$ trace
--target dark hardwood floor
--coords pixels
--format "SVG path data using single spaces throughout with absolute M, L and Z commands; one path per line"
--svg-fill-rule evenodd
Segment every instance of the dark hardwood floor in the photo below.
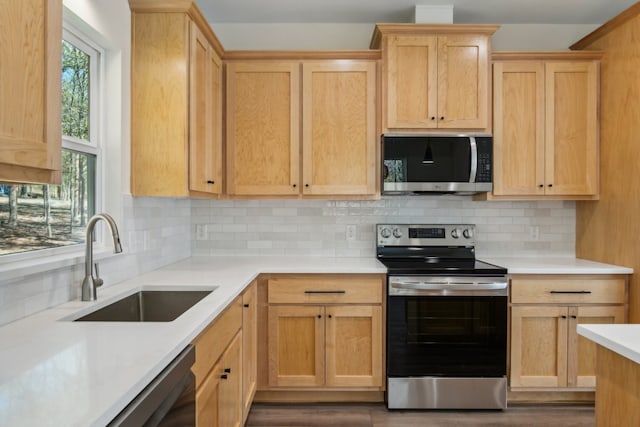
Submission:
M 591 427 L 595 425 L 594 407 L 587 405 L 513 405 L 504 411 L 446 411 L 442 410 L 422 411 L 387 411 L 384 404 L 254 404 L 248 418 L 247 427 L 271 427 L 275 426 L 288 427 L 316 427 L 325 426 L 338 427 L 426 427 L 506 426 L 547 427 L 551 426 L 582 427 Z

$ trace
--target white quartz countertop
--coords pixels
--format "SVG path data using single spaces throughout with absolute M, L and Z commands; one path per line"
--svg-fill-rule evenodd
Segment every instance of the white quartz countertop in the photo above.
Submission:
M 639 364 L 640 364 L 640 324 L 579 324 L 577 327 L 578 334 L 583 336 Z
M 484 261 L 507 268 L 509 274 L 633 274 L 632 268 L 565 256 L 551 257 L 543 256 L 545 257 L 483 257 L 478 255 L 478 258 Z
M 92 302 L 72 301 L 0 327 L 0 426 L 102 426 L 110 421 L 212 321 L 261 273 L 386 273 L 385 267 L 374 258 L 266 257 L 193 257 L 123 282 L 98 289 L 98 301 Z M 69 321 L 142 288 L 218 288 L 176 320 L 162 323 L 102 322 L 75 322 Z M 632 269 L 570 258 L 479 258 L 485 261 L 507 267 L 510 273 L 545 274 L 630 274 Z
M 92 302 L 73 301 L 0 327 L 0 426 L 102 426 L 109 422 L 207 326 L 260 273 L 386 273 L 384 266 L 374 259 L 336 259 L 305 257 L 232 257 L 200 258 L 194 257 L 115 285 L 98 288 L 98 301 Z M 74 318 L 107 304 L 142 287 L 209 288 L 214 286 L 218 288 L 174 321 L 159 323 L 103 322 L 73 322 L 65 319 Z

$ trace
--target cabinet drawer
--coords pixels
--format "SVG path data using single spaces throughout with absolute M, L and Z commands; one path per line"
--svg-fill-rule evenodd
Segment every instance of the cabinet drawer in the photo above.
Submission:
M 278 303 L 356 303 L 377 304 L 382 302 L 383 283 L 381 276 L 352 277 L 348 278 L 326 276 L 328 277 L 292 277 L 272 278 L 268 280 L 268 300 L 269 304 Z
M 198 388 L 208 373 L 241 327 L 242 325 L 242 309 L 241 298 L 237 298 L 214 322 L 193 341 L 196 347 L 196 359 L 195 363 L 192 367 L 192 371 L 196 377 L 196 388 Z
M 535 278 L 511 278 L 511 303 L 549 303 L 570 304 L 574 303 L 583 304 L 625 304 L 625 287 L 626 281 L 625 277 L 591 278 L 554 277 Z

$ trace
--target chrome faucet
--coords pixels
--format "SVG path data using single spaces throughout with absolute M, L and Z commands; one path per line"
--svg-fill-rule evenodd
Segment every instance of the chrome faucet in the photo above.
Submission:
M 122 248 L 117 227 L 115 222 L 111 216 L 105 213 L 94 215 L 89 221 L 86 228 L 85 241 L 86 245 L 85 256 L 85 276 L 82 282 L 82 301 L 94 301 L 97 299 L 96 288 L 102 285 L 103 281 L 99 276 L 98 268 L 97 264 L 95 265 L 96 273 L 94 278 L 93 271 L 93 257 L 92 236 L 95 225 L 99 220 L 103 220 L 107 223 L 112 235 L 114 246 L 114 253 L 118 253 L 122 252 Z

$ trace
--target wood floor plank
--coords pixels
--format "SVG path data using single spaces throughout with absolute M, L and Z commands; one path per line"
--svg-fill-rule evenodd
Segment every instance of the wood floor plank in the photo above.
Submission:
M 554 426 L 571 427 L 595 427 L 595 415 L 593 405 L 512 405 L 504 411 L 448 411 L 442 410 L 410 411 L 400 410 L 388 411 L 383 404 L 254 404 L 248 418 L 247 427 L 317 427 L 321 426 L 342 427 L 428 427 L 505 426 L 540 427 Z

